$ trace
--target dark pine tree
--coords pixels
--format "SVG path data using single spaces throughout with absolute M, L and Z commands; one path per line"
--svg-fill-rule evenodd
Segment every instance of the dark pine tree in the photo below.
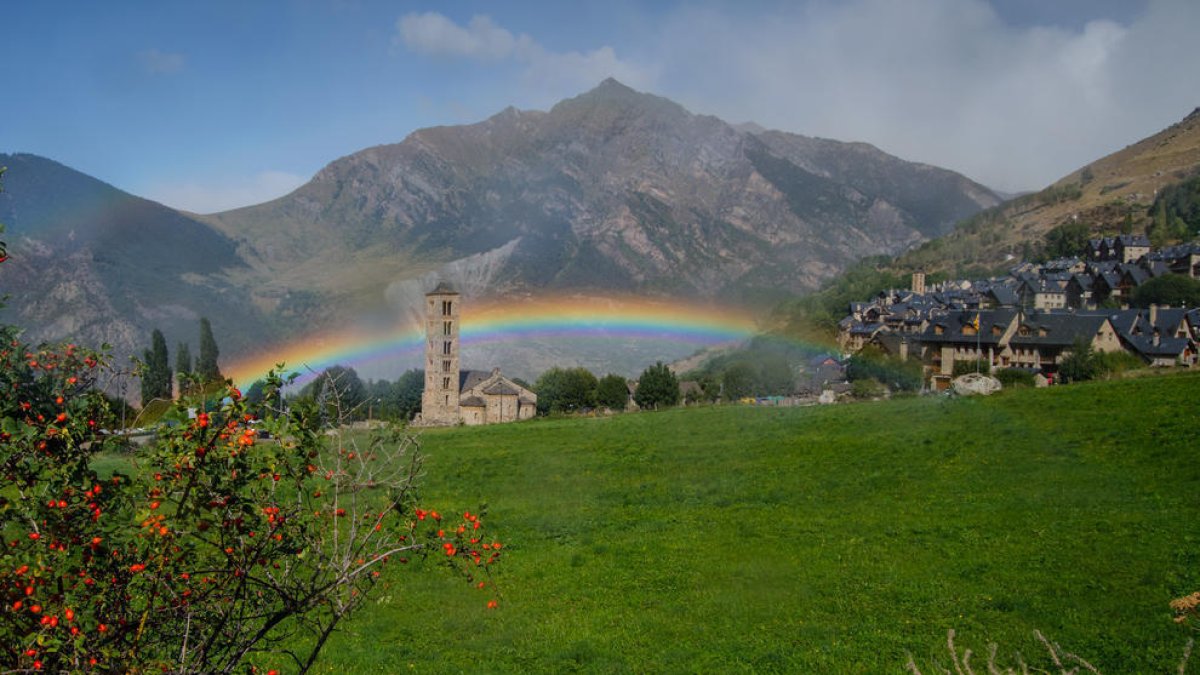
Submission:
M 171 400 L 173 391 L 171 369 L 169 365 L 169 358 L 165 339 L 160 330 L 155 329 L 152 334 L 152 344 L 150 349 L 144 351 L 145 366 L 142 377 L 141 393 L 143 406 L 155 399 L 162 399 Z
M 192 374 L 193 365 L 189 347 L 187 343 L 179 342 L 177 349 L 175 370 L 179 385 L 179 391 L 180 395 L 188 394 L 188 376 Z
M 195 366 L 196 373 L 201 383 L 206 384 L 223 380 L 218 364 L 219 351 L 212 330 L 210 322 L 207 318 L 200 318 L 200 330 L 199 353 Z

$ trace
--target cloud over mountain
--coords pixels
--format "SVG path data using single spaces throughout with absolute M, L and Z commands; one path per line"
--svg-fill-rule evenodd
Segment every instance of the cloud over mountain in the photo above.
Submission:
M 485 15 L 475 15 L 463 26 L 437 12 L 408 13 L 397 21 L 393 44 L 414 52 L 431 56 L 500 62 L 511 61 L 520 65 L 522 82 L 531 90 L 563 94 L 590 86 L 608 77 L 614 77 L 636 87 L 645 87 L 654 83 L 653 66 L 640 65 L 619 58 L 612 46 L 604 45 L 588 51 L 569 51 L 557 52 L 546 49 L 525 33 L 515 35 Z
M 1021 24 L 985 0 L 852 0 L 771 5 L 771 9 L 717 5 L 679 5 L 645 18 L 652 41 L 610 39 L 584 51 L 552 52 L 528 34 L 511 32 L 499 21 L 478 15 L 462 26 L 439 13 L 411 14 L 399 19 L 396 40 L 408 49 L 426 55 L 519 65 L 517 105 L 544 105 L 610 75 L 637 88 L 657 90 L 697 111 L 732 120 L 751 120 L 772 128 L 830 138 L 864 140 L 899 155 L 953 168 L 989 185 L 1008 190 L 1033 189 L 1170 123 L 1200 103 L 1200 69 L 1194 68 L 1194 32 L 1200 24 L 1200 3 L 1183 0 L 1153 0 L 1131 19 Z

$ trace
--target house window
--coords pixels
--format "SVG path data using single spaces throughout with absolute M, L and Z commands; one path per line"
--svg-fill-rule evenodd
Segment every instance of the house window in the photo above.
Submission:
M 993 336 L 1000 336 L 1002 332 L 1000 327 L 998 326 L 993 326 L 991 330 Z
M 1039 328 L 1038 332 L 1038 336 L 1041 337 L 1045 337 L 1048 335 L 1048 331 L 1044 328 Z
M 443 321 L 443 335 L 448 336 L 452 334 L 452 321 Z
M 963 327 L 963 335 L 970 336 L 976 335 L 977 332 L 975 327 L 972 325 L 968 325 Z
M 944 327 L 940 325 L 936 325 L 934 329 L 934 333 L 938 335 L 942 335 L 944 332 Z
M 449 372 L 451 369 L 451 360 L 444 360 L 442 363 L 442 370 L 445 372 Z

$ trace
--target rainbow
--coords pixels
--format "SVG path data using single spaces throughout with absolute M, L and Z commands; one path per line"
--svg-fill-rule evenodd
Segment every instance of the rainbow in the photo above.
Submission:
M 563 296 L 498 300 L 465 300 L 460 337 L 463 348 L 541 339 L 622 339 L 655 340 L 701 348 L 745 339 L 756 333 L 756 324 L 750 313 L 717 305 L 613 296 Z M 222 367 L 241 386 L 247 386 L 281 361 L 291 371 L 301 372 L 301 381 L 333 365 L 346 365 L 357 369 L 406 357 L 416 362 L 424 344 L 423 327 L 408 321 L 384 330 L 352 330 L 310 335 L 289 343 L 268 348 Z

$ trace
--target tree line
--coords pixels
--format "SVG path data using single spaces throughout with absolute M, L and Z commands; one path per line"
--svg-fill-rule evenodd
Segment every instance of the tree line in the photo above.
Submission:
M 218 364 L 219 350 L 208 318 L 200 318 L 199 323 L 199 355 L 193 364 L 189 344 L 181 341 L 177 347 L 174 371 L 171 366 L 166 340 L 162 332 L 157 328 L 152 331 L 150 348 L 144 350 L 138 371 L 141 377 L 141 399 L 143 408 L 155 400 L 171 401 L 175 398 L 176 384 L 180 396 L 203 391 L 207 384 L 224 382 Z

